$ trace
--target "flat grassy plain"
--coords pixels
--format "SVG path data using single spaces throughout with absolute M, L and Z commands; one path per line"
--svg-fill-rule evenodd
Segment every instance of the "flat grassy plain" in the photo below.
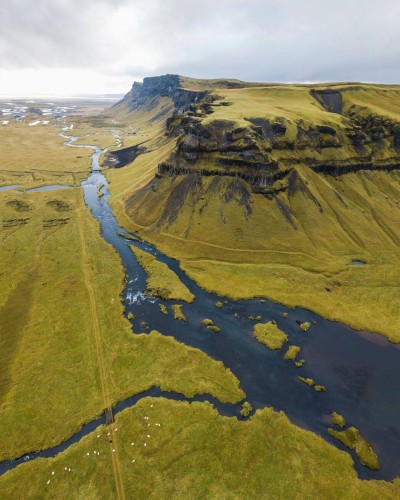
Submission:
M 119 258 L 114 251 L 100 236 L 98 226 L 83 203 L 81 189 L 52 192 L 24 193 L 5 192 L 1 194 L 2 232 L 1 256 L 3 267 L 0 290 L 2 358 L 0 392 L 0 433 L 2 437 L 0 459 L 19 457 L 22 453 L 57 444 L 79 429 L 82 424 L 101 414 L 107 402 L 103 401 L 99 373 L 99 359 L 97 355 L 91 316 L 91 306 L 83 266 L 88 267 L 95 300 L 102 306 L 96 307 L 100 346 L 103 353 L 109 404 L 157 385 L 166 390 L 174 390 L 190 396 L 205 392 L 212 394 L 224 401 L 239 401 L 244 397 L 238 382 L 230 371 L 198 350 L 187 347 L 156 332 L 146 335 L 132 335 L 129 323 L 123 318 L 120 298 L 123 272 Z M 79 243 L 79 224 L 85 235 L 86 253 Z M 16 200 L 30 208 L 23 212 L 14 210 Z M 54 208 L 54 201 L 69 209 L 60 212 Z M 30 218 L 25 224 L 15 226 L 21 218 Z M 181 370 L 175 370 L 177 362 Z
M 47 125 L 30 126 L 25 122 L 18 122 L 12 121 L 9 125 L 0 127 L 1 156 L 0 161 L 0 185 L 15 184 L 21 184 L 25 189 L 30 187 L 51 184 L 79 185 L 82 180 L 86 177 L 91 165 L 91 150 L 68 148 L 64 146 L 65 139 L 58 135 L 63 128 L 53 120 Z
M 289 498 L 398 499 L 400 492 L 400 484 L 398 479 L 391 483 L 359 480 L 352 466 L 352 461 L 348 454 L 338 450 L 315 435 L 291 424 L 285 415 L 269 409 L 259 411 L 247 421 L 222 417 L 208 404 L 169 401 L 162 398 L 145 398 L 133 407 L 117 415 L 111 444 L 108 435 L 110 428 L 102 427 L 53 459 L 41 459 L 22 465 L 0 477 L 0 491 L 5 498 L 21 498 L 29 491 L 29 498 L 116 498 L 116 492 L 112 473 L 110 448 L 117 446 L 120 451 L 120 462 L 122 482 L 126 498 L 148 498 L 154 496 L 158 498 L 244 498 L 249 496 L 278 499 Z

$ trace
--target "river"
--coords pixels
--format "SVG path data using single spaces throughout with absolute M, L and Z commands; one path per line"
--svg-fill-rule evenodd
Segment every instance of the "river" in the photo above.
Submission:
M 324 319 L 305 309 L 291 309 L 268 300 L 262 303 L 259 299 L 234 301 L 228 300 L 221 309 L 215 306 L 216 301 L 225 299 L 204 291 L 181 270 L 178 262 L 164 255 L 149 243 L 129 240 L 120 234 L 130 235 L 123 228 L 119 227 L 108 202 L 110 196 L 107 179 L 100 171 L 99 160 L 102 150 L 96 146 L 73 144 L 78 138 L 67 135 L 67 128 L 61 135 L 67 139 L 66 146 L 93 148 L 91 173 L 82 184 L 85 201 L 94 217 L 100 224 L 102 237 L 113 246 L 120 256 L 127 275 L 123 296 L 127 317 L 130 311 L 136 316 L 131 320 L 133 332 L 143 332 L 142 322 L 147 322 L 150 330 L 155 329 L 183 343 L 200 349 L 213 358 L 220 361 L 235 374 L 254 410 L 266 407 L 284 411 L 293 423 L 316 433 L 337 447 L 351 453 L 360 478 L 390 480 L 400 474 L 400 400 L 399 396 L 400 364 L 400 345 L 392 344 L 380 335 L 354 331 L 350 327 Z M 164 315 L 159 308 L 160 303 L 169 307 L 169 302 L 145 296 L 146 274 L 136 260 L 128 245 L 134 245 L 150 252 L 176 272 L 182 281 L 196 296 L 194 303 L 182 305 L 187 323 L 173 319 L 173 314 Z M 345 417 L 347 425 L 354 425 L 372 445 L 380 460 L 381 470 L 373 471 L 361 465 L 356 456 L 328 433 L 331 411 L 336 411 Z M 255 339 L 252 334 L 254 323 L 248 317 L 261 315 L 263 322 L 273 320 L 290 336 L 287 344 L 301 346 L 300 358 L 305 358 L 306 364 L 300 368 L 283 359 L 284 348 L 280 351 L 271 351 Z M 87 424 L 66 442 L 43 452 L 25 455 L 18 460 L 3 462 L 0 466 L 0 474 L 36 456 L 53 456 L 92 431 L 103 422 L 103 417 Z M 117 404 L 116 412 L 133 405 L 140 399 L 149 395 L 184 400 L 184 396 L 173 393 L 164 393 L 156 387 Z M 232 405 L 222 404 L 210 396 L 198 396 L 195 400 L 212 402 L 221 414 L 240 419 L 240 404 Z M 312 378 L 326 388 L 326 392 L 318 392 L 297 380 L 299 375 Z M 211 318 L 221 329 L 220 333 L 209 332 L 200 322 L 205 318 Z M 298 322 L 309 321 L 312 325 L 308 332 L 301 331 Z M 103 196 L 97 196 L 100 185 Z

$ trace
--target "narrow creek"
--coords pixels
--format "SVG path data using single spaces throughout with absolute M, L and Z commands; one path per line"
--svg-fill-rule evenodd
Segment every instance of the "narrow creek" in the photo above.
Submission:
M 102 150 L 96 146 L 73 144 L 79 138 L 68 135 L 65 128 L 61 135 L 67 140 L 66 146 L 93 148 L 91 173 L 82 184 L 85 201 L 95 219 L 99 221 L 102 235 L 119 253 L 127 275 L 123 296 L 127 317 L 130 311 L 136 316 L 131 320 L 133 332 L 143 332 L 143 321 L 149 325 L 148 331 L 155 329 L 166 335 L 172 336 L 182 343 L 198 348 L 213 358 L 220 361 L 235 374 L 254 410 L 266 407 L 283 410 L 294 424 L 314 432 L 337 447 L 350 453 L 354 461 L 354 466 L 361 478 L 390 480 L 400 474 L 400 400 L 399 396 L 400 364 L 400 345 L 391 344 L 382 336 L 365 332 L 359 332 L 339 323 L 326 320 L 305 309 L 291 309 L 268 300 L 262 303 L 259 299 L 234 301 L 228 300 L 221 309 L 215 306 L 216 300 L 224 300 L 214 294 L 204 291 L 181 270 L 178 262 L 166 256 L 145 241 L 137 242 L 120 235 L 130 235 L 119 226 L 108 203 L 109 195 L 107 178 L 100 172 L 99 160 Z M 183 311 L 187 319 L 186 323 L 174 319 L 169 302 L 145 296 L 146 274 L 136 260 L 128 245 L 134 245 L 152 253 L 158 260 L 167 264 L 197 297 L 192 304 L 183 303 Z M 328 433 L 332 410 L 344 415 L 348 426 L 353 425 L 359 429 L 363 437 L 371 443 L 380 460 L 381 470 L 373 471 L 361 465 L 356 456 Z M 300 358 L 306 359 L 304 366 L 297 369 L 293 362 L 283 360 L 285 350 L 271 351 L 256 340 L 252 334 L 254 323 L 248 316 L 262 316 L 262 322 L 274 320 L 289 337 L 288 345 L 301 346 Z M 27 460 L 40 456 L 49 457 L 59 453 L 104 422 L 103 416 L 87 424 L 76 434 L 60 445 L 38 453 L 28 454 L 15 461 L 7 461 L 0 464 L 0 474 Z M 116 404 L 115 413 L 133 405 L 141 398 L 151 396 L 180 400 L 189 400 L 178 393 L 163 393 L 157 387 Z M 222 404 L 210 396 L 202 395 L 190 400 L 211 401 L 222 415 L 240 418 L 240 405 Z M 297 380 L 299 375 L 312 378 L 326 388 L 326 392 L 318 392 Z M 203 318 L 211 318 L 222 330 L 218 333 L 209 332 L 201 323 Z M 304 333 L 297 324 L 308 320 L 313 326 Z M 158 304 L 165 304 L 169 311 L 168 316 L 162 313 Z M 98 195 L 99 186 L 103 196 Z

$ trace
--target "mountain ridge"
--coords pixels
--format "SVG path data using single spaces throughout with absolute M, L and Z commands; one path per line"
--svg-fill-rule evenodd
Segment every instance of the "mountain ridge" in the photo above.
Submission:
M 157 245 L 166 253 L 180 260 L 182 268 L 206 289 L 235 298 L 265 296 L 288 305 L 307 307 L 329 318 L 348 323 L 356 328 L 377 331 L 399 342 L 399 262 L 400 229 L 396 221 L 400 220 L 400 87 L 365 84 L 275 85 L 236 88 L 182 89 L 183 80 L 177 78 L 169 95 L 156 94 L 160 80 L 149 80 L 152 95 L 143 96 L 141 86 L 135 85 L 136 99 L 124 118 L 138 127 L 137 143 L 145 144 L 141 154 L 121 169 L 110 171 L 112 202 L 123 223 Z M 368 262 L 361 269 L 351 265 L 352 259 Z

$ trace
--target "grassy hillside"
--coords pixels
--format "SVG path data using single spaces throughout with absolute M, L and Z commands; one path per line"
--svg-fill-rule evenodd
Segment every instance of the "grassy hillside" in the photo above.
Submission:
M 288 305 L 309 308 L 326 317 L 347 323 L 356 328 L 379 332 L 396 342 L 400 341 L 400 297 L 399 250 L 400 234 L 399 175 L 400 113 L 398 106 L 400 91 L 398 87 L 358 84 L 265 86 L 230 89 L 226 88 L 211 89 L 201 101 L 189 105 L 184 113 L 168 115 L 162 130 L 150 120 L 140 123 L 138 131 L 144 136 L 151 137 L 149 149 L 128 166 L 109 172 L 113 206 L 121 222 L 130 229 L 137 230 L 167 253 L 180 260 L 182 268 L 205 288 L 235 298 L 265 296 Z M 142 116 L 142 104 L 131 110 L 130 121 Z M 366 261 L 364 266 L 352 266 L 352 259 Z M 179 100 L 175 94 L 170 99 L 171 105 Z

